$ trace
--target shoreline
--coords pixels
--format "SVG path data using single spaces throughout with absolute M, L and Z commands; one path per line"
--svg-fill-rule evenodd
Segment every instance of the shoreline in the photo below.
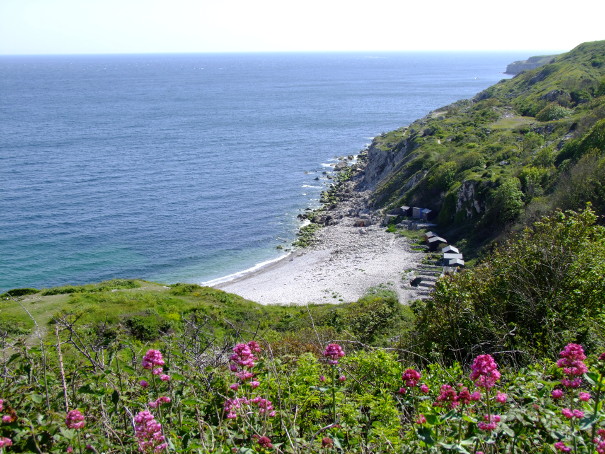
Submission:
M 417 289 L 409 285 L 411 272 L 418 267 L 424 255 L 411 249 L 409 239 L 389 232 L 381 225 L 382 217 L 368 208 L 369 192 L 359 192 L 355 187 L 356 177 L 364 171 L 362 167 L 353 177 L 336 188 L 339 201 L 329 205 L 325 202 L 318 215 L 323 226 L 314 233 L 312 244 L 293 251 L 264 265 L 258 266 L 233 274 L 235 278 L 210 285 L 214 288 L 238 295 L 261 304 L 333 304 L 356 301 L 362 297 L 373 287 L 386 286 L 396 293 L 402 304 L 418 298 Z

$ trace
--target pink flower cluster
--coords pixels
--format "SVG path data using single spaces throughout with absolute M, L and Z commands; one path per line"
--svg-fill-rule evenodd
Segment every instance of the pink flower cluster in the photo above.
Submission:
M 85 425 L 85 418 L 79 410 L 72 410 L 67 413 L 66 420 L 66 426 L 70 429 L 74 429 L 78 430 L 83 428 Z
M 554 447 L 557 451 L 562 452 L 571 452 L 571 448 L 565 445 L 565 443 L 561 441 L 554 443 Z
M 0 437 L 0 448 L 9 447 L 13 444 L 11 439 L 6 437 Z
M 149 411 L 145 410 L 138 413 L 134 418 L 135 426 L 135 435 L 138 441 L 139 447 L 139 451 L 146 453 L 151 452 L 157 453 L 163 451 L 167 446 L 164 435 L 162 433 L 162 428 L 161 424 L 157 422 L 152 414 Z
M 577 388 L 581 386 L 582 380 L 581 376 L 589 370 L 583 361 L 586 359 L 582 346 L 578 344 L 570 343 L 560 352 L 560 358 L 557 362 L 557 366 L 563 369 L 563 373 L 566 377 L 561 382 L 563 386 L 570 388 Z
M 576 409 L 563 408 L 561 411 L 562 415 L 568 419 L 572 419 L 575 418 L 580 419 L 584 417 L 584 413 L 580 410 Z
M 404 371 L 402 375 L 402 379 L 404 383 L 406 386 L 411 388 L 417 386 L 421 378 L 421 373 L 413 369 L 409 368 Z
M 329 364 L 333 365 L 337 365 L 340 358 L 344 357 L 345 353 L 343 349 L 339 344 L 332 343 L 327 345 L 327 346 L 323 353 L 324 357 L 328 358 Z
M 451 409 L 458 407 L 460 405 L 467 405 L 471 402 L 481 400 L 481 393 L 477 392 L 470 393 L 467 387 L 462 386 L 462 384 L 459 384 L 460 391 L 458 392 L 450 385 L 441 385 L 440 393 L 436 401 L 432 406 L 443 407 L 448 407 Z
M 252 399 L 248 399 L 243 397 L 238 398 L 233 398 L 227 399 L 224 403 L 224 409 L 227 414 L 226 419 L 236 419 L 238 415 L 238 411 L 245 405 L 249 406 L 256 405 L 260 414 L 265 414 L 270 417 L 274 417 L 276 413 L 270 400 L 259 397 L 256 397 Z
M 163 367 L 161 367 L 165 365 L 161 352 L 159 350 L 151 349 L 146 352 L 146 353 L 142 361 L 142 367 L 145 369 L 151 370 L 153 375 L 159 376 L 160 380 L 165 381 L 170 381 L 171 377 L 163 373 Z M 148 385 L 146 381 L 142 380 L 140 383 L 142 387 L 146 387 Z
M 165 403 L 170 403 L 171 401 L 170 397 L 164 396 L 162 396 L 160 397 L 154 401 L 149 402 L 148 404 L 150 408 L 156 408 Z
M 237 344 L 233 349 L 233 353 L 230 357 L 230 370 L 235 373 L 236 377 L 242 382 L 249 381 L 253 388 L 257 387 L 259 383 L 251 380 L 255 375 L 250 371 L 255 365 L 256 358 L 254 353 L 259 353 L 261 350 L 257 342 L 251 340 L 250 342 Z M 235 384 L 230 387 L 235 390 L 237 390 L 239 384 Z
M 475 358 L 471 367 L 470 379 L 474 382 L 476 386 L 487 389 L 492 388 L 501 376 L 500 372 L 498 370 L 498 365 L 490 354 L 483 354 L 485 355 L 480 355 Z
M 593 443 L 595 444 L 595 448 L 598 454 L 605 454 L 605 429 L 599 429 L 597 432 L 597 437 L 593 439 Z
M 263 448 L 269 449 L 273 448 L 273 446 L 270 438 L 266 436 L 261 436 L 256 435 L 252 436 L 257 440 L 258 445 Z
M 487 431 L 491 431 L 496 429 L 497 425 L 501 420 L 501 417 L 498 415 L 484 415 L 484 418 L 485 422 L 480 422 L 476 425 L 480 430 Z

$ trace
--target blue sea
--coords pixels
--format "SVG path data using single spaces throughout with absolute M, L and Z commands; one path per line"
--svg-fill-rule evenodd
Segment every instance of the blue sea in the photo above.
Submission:
M 472 95 L 501 80 L 507 63 L 530 56 L 517 53 L 354 53 L 268 54 L 113 55 L 91 56 L 0 56 L 0 291 L 21 287 L 45 287 L 96 282 L 112 278 L 141 278 L 165 283 L 184 282 L 202 283 L 227 276 L 279 257 L 294 239 L 299 225 L 297 215 L 315 204 L 337 157 L 359 153 L 376 135 L 409 124 L 437 108 Z

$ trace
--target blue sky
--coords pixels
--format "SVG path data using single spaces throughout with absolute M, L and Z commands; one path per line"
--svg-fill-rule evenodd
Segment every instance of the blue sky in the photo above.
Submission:
M 583 42 L 605 39 L 603 20 L 605 9 L 603 2 L 592 0 L 577 0 L 573 2 L 534 0 L 512 0 L 497 2 L 470 0 L 453 1 L 431 0 L 413 2 L 402 0 L 307 0 L 303 2 L 292 0 L 0 0 L 0 54 L 144 53 L 153 52 L 347 51 L 504 50 L 566 51 Z

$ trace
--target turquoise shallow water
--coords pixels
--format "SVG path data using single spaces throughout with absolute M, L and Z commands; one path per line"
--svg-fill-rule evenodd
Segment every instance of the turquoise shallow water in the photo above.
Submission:
M 506 64 L 529 56 L 509 53 L 429 54 L 332 54 L 248 54 L 0 57 L 0 290 L 26 286 L 42 287 L 93 282 L 116 277 L 137 277 L 165 282 L 203 282 L 239 271 L 279 256 L 278 245 L 289 245 L 298 226 L 296 215 L 316 202 L 323 185 L 325 166 L 339 156 L 357 153 L 377 134 L 408 124 L 436 108 L 473 95 L 503 78 Z

